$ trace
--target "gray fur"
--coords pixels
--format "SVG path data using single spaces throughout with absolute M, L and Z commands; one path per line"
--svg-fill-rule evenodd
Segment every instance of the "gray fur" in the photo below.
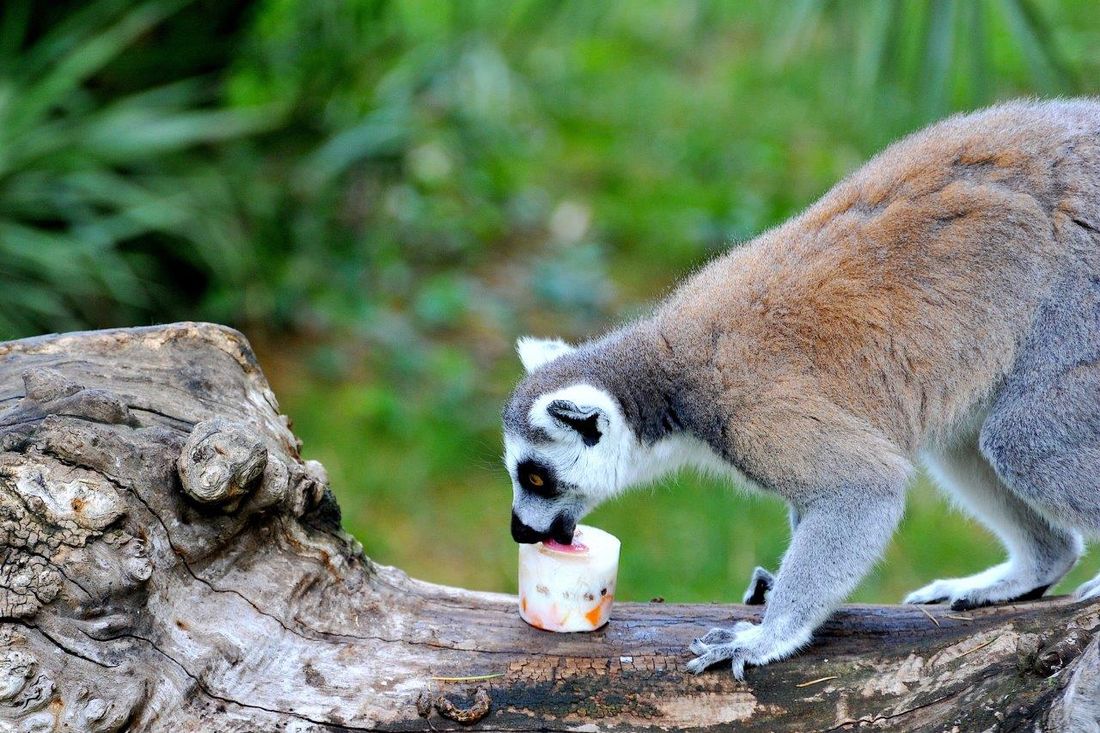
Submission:
M 505 429 L 524 436 L 533 442 L 544 442 L 549 439 L 545 432 L 531 426 L 526 418 L 535 399 L 558 388 L 578 383 L 587 383 L 609 392 L 620 406 L 630 427 L 642 440 L 651 443 L 682 427 L 675 413 L 676 384 L 654 349 L 645 322 L 630 328 L 620 329 L 562 356 L 532 372 L 520 384 L 504 409 L 503 418 Z
M 1096 507 L 1100 488 L 1100 276 L 1078 271 L 1059 284 L 1043 308 L 1014 368 L 999 393 L 981 432 L 981 450 L 1008 484 L 1022 499 L 1035 505 L 1055 521 L 1094 533 L 1100 530 L 1100 510 Z
M 504 413 L 505 433 L 549 446 L 554 439 L 527 423 L 531 407 L 540 396 L 574 384 L 588 384 L 611 395 L 642 446 L 703 445 L 723 468 L 785 499 L 792 508 L 792 542 L 775 577 L 758 568 L 746 598 L 767 603 L 762 624 L 712 630 L 692 644 L 694 673 L 728 659 L 739 678 L 746 666 L 780 659 L 796 651 L 879 558 L 903 511 L 905 490 L 920 456 L 945 486 L 1003 541 L 1010 560 L 972 577 L 937 581 L 911 595 L 909 600 L 969 607 L 1041 594 L 1067 572 L 1082 552 L 1081 537 L 1100 535 L 1100 181 L 1100 103 L 1092 99 L 1061 102 L 1015 103 L 944 121 L 893 145 L 792 221 L 721 257 L 688 279 L 652 315 L 537 368 L 520 384 Z M 1100 577 L 1078 590 L 1081 595 L 1100 595 Z

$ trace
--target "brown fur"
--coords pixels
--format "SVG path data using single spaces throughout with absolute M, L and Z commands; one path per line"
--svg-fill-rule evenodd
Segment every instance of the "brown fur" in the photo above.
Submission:
M 920 447 L 948 436 L 994 392 L 1014 363 L 1017 350 L 1060 272 L 1075 266 L 1100 275 L 1100 104 L 1092 101 L 1008 104 L 972 115 L 951 118 L 890 147 L 838 185 L 801 215 L 714 261 L 684 283 L 658 310 L 647 331 L 659 349 L 667 350 L 679 375 L 695 375 L 689 392 L 718 396 L 709 414 L 691 418 L 719 423 L 727 455 L 734 455 L 745 472 L 779 489 L 787 482 L 809 490 L 825 472 L 905 470 Z

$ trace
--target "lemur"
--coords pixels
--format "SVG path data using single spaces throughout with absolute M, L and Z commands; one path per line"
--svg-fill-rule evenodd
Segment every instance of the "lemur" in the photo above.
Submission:
M 891 145 L 798 216 L 719 257 L 688 278 L 647 316 L 577 347 L 558 340 L 520 339 L 516 347 L 527 373 L 503 411 L 505 462 L 513 483 L 511 533 L 520 544 L 551 538 L 568 544 L 578 520 L 606 499 L 686 465 L 727 474 L 741 484 L 775 493 L 790 505 L 792 539 L 775 576 L 757 567 L 744 601 L 765 604 L 762 623 L 713 629 L 690 645 L 694 674 L 727 659 L 740 680 L 746 665 L 761 665 L 794 654 L 880 558 L 903 512 L 906 488 L 920 460 L 938 483 L 1002 540 L 1009 559 L 974 576 L 937 580 L 907 596 L 907 603 L 949 602 L 954 610 L 1040 596 L 1073 566 L 1083 551 L 1082 535 L 1100 535 L 1100 99 L 1015 103 L 947 119 Z M 1079 598 L 1100 597 L 1099 576 L 1076 590 Z

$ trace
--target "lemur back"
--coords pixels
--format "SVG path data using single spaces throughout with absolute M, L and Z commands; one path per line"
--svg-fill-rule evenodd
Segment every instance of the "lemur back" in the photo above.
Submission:
M 844 181 L 802 215 L 708 265 L 659 308 L 656 320 L 684 375 L 692 375 L 705 393 L 722 396 L 701 420 L 743 419 L 758 408 L 773 423 L 781 412 L 805 417 L 838 408 L 908 452 L 949 432 L 1000 385 L 1016 363 L 1020 348 L 1035 325 L 1039 307 L 1052 296 L 1064 298 L 1068 271 L 1100 274 L 1100 103 L 1009 104 L 974 116 L 952 118 L 891 147 Z

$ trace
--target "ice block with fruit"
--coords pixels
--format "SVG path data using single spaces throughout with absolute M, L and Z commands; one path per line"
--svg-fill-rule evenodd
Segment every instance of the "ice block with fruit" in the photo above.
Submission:
M 612 535 L 595 527 L 580 525 L 575 530 L 572 545 L 563 545 L 552 540 L 519 546 L 519 607 L 521 618 L 536 628 L 561 632 L 590 631 L 600 628 L 608 621 L 614 595 L 621 541 Z

